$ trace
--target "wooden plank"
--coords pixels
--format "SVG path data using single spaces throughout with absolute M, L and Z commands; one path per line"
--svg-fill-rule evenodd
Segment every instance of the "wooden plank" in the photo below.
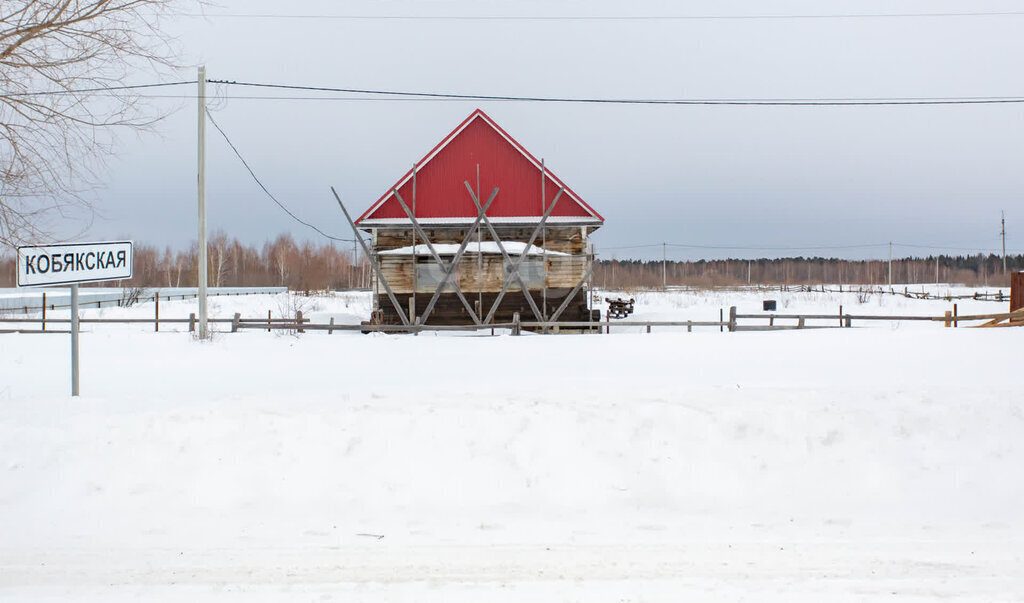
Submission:
M 1024 272 L 1016 272 L 1011 274 L 1010 312 L 1014 311 L 1024 309 Z

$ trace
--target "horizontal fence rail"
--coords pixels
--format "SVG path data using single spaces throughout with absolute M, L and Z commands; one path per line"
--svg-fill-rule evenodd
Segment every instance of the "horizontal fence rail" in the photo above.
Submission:
M 954 310 L 947 312 L 942 316 L 904 315 L 869 315 L 844 313 L 838 314 L 815 314 L 787 313 L 747 314 L 731 313 L 731 330 L 739 331 L 746 330 L 759 330 L 844 327 L 851 327 L 854 321 L 918 321 L 943 322 L 946 327 L 956 327 L 961 322 L 989 321 L 994 324 L 982 326 L 995 326 L 1002 321 L 1011 321 L 1006 326 L 1021 324 L 1024 319 L 1024 311 L 1020 310 L 1012 312 L 960 315 Z M 736 322 L 741 319 L 769 320 L 767 325 L 740 325 Z M 807 320 L 818 320 L 837 321 L 832 325 L 806 325 Z M 775 320 L 797 320 L 797 325 L 776 325 Z
M 689 333 L 695 327 L 717 327 L 722 331 L 757 331 L 830 328 L 850 328 L 855 321 L 912 321 L 943 322 L 946 327 L 956 327 L 961 322 L 989 321 L 979 326 L 1024 326 L 1024 309 L 1013 312 L 962 315 L 956 314 L 956 307 L 942 316 L 912 315 L 874 315 L 843 313 L 831 314 L 799 313 L 740 313 L 732 306 L 726 320 L 724 310 L 720 321 L 639 321 L 635 320 L 619 321 L 567 321 L 555 322 L 521 321 L 517 312 L 511 322 L 462 325 L 442 325 L 336 324 L 333 317 L 328 323 L 313 323 L 298 310 L 293 317 L 276 317 L 243 318 L 238 312 L 232 318 L 209 318 L 209 323 L 230 325 L 230 332 L 255 329 L 271 331 L 284 330 L 302 333 L 309 331 L 343 332 L 348 331 L 394 333 L 449 332 L 510 331 L 514 335 L 520 335 L 523 329 L 543 333 L 577 332 L 610 333 L 613 325 L 619 330 L 623 328 L 643 328 L 650 334 L 653 328 L 686 328 Z M 80 318 L 81 324 L 152 324 L 157 332 L 161 325 L 188 325 L 188 332 L 194 332 L 198 321 L 194 312 L 186 318 L 160 318 L 157 311 L 153 318 Z M 69 331 L 48 329 L 46 325 L 69 325 L 71 318 L 48 318 L 44 316 L 39 318 L 0 317 L 0 325 L 40 325 L 40 329 L 0 329 L 0 333 L 66 333 Z M 740 324 L 740 321 L 757 321 L 762 324 Z M 808 321 L 827 321 L 827 324 L 808 324 Z M 779 321 L 796 321 L 796 324 L 777 324 Z

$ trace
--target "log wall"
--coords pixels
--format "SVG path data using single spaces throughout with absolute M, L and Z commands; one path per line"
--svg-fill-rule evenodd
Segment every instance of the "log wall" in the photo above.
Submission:
M 547 302 L 546 313 L 550 315 L 584 276 L 592 259 L 586 255 L 586 236 L 593 231 L 593 227 L 559 226 L 547 228 L 543 238 L 539 236 L 534 244 L 552 251 L 571 254 L 566 256 L 543 256 L 528 256 L 521 265 L 520 272 L 537 305 L 542 307 L 546 289 Z M 412 256 L 378 255 L 383 275 L 405 311 L 409 314 L 410 304 L 415 304 L 415 316 L 421 316 L 444 274 L 430 255 Z M 503 285 L 509 269 L 500 254 L 478 254 L 467 251 L 461 258 L 454 277 L 465 296 L 474 307 L 479 305 L 481 319 L 487 314 Z M 455 294 L 453 286 L 447 285 L 427 320 L 429 324 L 464 324 L 472 322 L 468 312 Z M 515 312 L 519 312 L 522 320 L 533 320 L 534 316 L 518 281 L 513 279 L 494 318 L 494 322 L 510 322 Z M 411 229 L 378 229 L 374 236 L 374 247 L 377 252 L 424 243 Z M 424 228 L 432 244 L 461 244 L 469 227 L 457 228 Z M 584 321 L 589 319 L 585 286 L 574 297 L 559 320 Z M 533 231 L 534 227 L 494 226 L 502 242 L 527 242 Z M 380 285 L 377 303 L 385 324 L 400 324 L 400 319 L 383 289 Z M 474 234 L 470 242 L 489 242 L 493 240 L 486 228 L 482 226 L 479 232 Z M 442 256 L 443 260 L 450 261 L 453 256 Z M 514 262 L 519 254 L 509 254 Z

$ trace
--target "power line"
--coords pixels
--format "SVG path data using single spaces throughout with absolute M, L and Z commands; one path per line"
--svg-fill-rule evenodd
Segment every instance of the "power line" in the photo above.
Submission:
M 128 90 L 154 88 L 179 86 L 184 85 L 194 85 L 197 83 L 194 80 L 190 81 L 164 82 L 141 84 L 87 88 L 26 92 L 2 93 L 0 97 L 46 96 L 55 95 L 65 95 L 95 93 L 105 93 Z
M 647 105 L 701 105 L 766 106 L 859 106 L 882 105 L 939 105 L 1024 103 L 1024 97 L 958 97 L 912 98 L 814 98 L 798 99 L 762 98 L 650 99 L 563 97 L 521 96 L 427 92 L 312 86 L 210 79 L 209 83 L 231 86 L 286 90 L 420 98 L 425 99 L 457 99 L 462 100 L 602 104 Z
M 845 245 L 807 246 L 790 247 L 770 246 L 726 246 L 683 244 L 666 244 L 671 247 L 699 249 L 740 250 L 775 251 L 821 250 L 848 249 L 855 249 L 881 247 L 888 244 L 867 244 Z
M 667 247 L 694 249 L 733 251 L 803 251 L 882 248 L 887 247 L 890 243 L 872 243 L 841 245 L 785 246 L 717 245 L 665 243 Z M 974 252 L 996 252 L 997 250 L 981 246 L 974 247 L 969 246 L 926 245 L 892 242 L 893 247 L 935 250 L 948 250 Z M 598 249 L 604 251 L 611 251 L 660 247 L 663 243 L 650 243 L 608 247 L 602 246 Z
M 330 240 L 346 242 L 353 242 L 355 239 L 346 239 L 333 236 L 326 233 L 314 225 L 301 219 L 292 212 L 273 195 L 261 181 L 233 143 L 224 131 L 215 120 L 211 114 L 207 112 L 207 117 L 224 139 L 259 186 L 273 202 L 279 206 L 284 212 L 297 222 L 310 228 Z
M 740 106 L 860 106 L 992 104 L 1024 104 L 1024 96 L 956 97 L 876 97 L 854 98 L 706 98 L 672 99 L 555 97 L 448 93 L 313 86 L 208 79 L 208 83 L 231 86 L 298 91 L 351 94 L 360 95 L 355 97 L 293 96 L 230 96 L 231 100 L 307 100 L 330 101 L 470 101 L 567 103 L 637 105 L 717 105 Z M 194 85 L 196 81 L 177 81 L 106 87 L 9 93 L 0 96 L 15 97 L 83 94 L 108 94 L 119 91 Z M 142 95 L 151 98 L 193 98 L 193 95 Z
M 969 251 L 972 252 L 995 252 L 994 248 L 982 247 L 960 246 L 932 245 L 926 245 L 902 243 L 893 242 L 893 247 L 899 247 L 920 249 L 937 250 Z
M 739 15 L 364 15 L 342 14 L 276 14 L 254 13 L 186 13 L 185 16 L 203 18 L 259 19 L 284 19 L 299 20 L 303 19 L 365 21 L 570 21 L 707 21 L 754 20 L 859 19 L 908 18 L 994 17 L 1003 16 L 1023 16 L 1024 11 L 973 11 L 969 12 L 904 13 L 840 13 L 818 14 L 761 14 Z

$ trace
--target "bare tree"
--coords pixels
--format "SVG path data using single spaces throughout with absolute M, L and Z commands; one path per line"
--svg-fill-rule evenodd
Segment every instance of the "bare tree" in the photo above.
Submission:
M 222 286 L 222 279 L 226 271 L 226 255 L 229 251 L 229 241 L 226 234 L 223 230 L 216 230 L 208 240 L 208 248 L 212 253 L 208 252 L 208 255 L 210 263 L 209 270 L 213 277 L 213 287 L 218 287 Z
M 46 236 L 52 220 L 66 217 L 89 218 L 92 214 L 87 191 L 96 182 L 97 172 L 112 151 L 117 129 L 147 127 L 161 116 L 128 81 L 128 75 L 145 66 L 151 73 L 171 66 L 176 49 L 160 31 L 161 23 L 177 0 L 0 0 L 0 171 L 0 243 L 12 243 Z

